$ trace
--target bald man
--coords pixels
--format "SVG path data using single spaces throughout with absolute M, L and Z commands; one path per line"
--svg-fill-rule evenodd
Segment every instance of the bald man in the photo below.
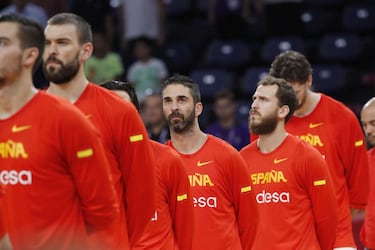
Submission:
M 370 190 L 368 204 L 366 209 L 365 222 L 362 228 L 361 235 L 361 239 L 364 245 L 369 249 L 375 249 L 375 97 L 372 97 L 363 107 L 361 113 L 361 120 L 363 128 L 368 144 L 370 148 L 368 151 L 369 168 L 370 178 Z

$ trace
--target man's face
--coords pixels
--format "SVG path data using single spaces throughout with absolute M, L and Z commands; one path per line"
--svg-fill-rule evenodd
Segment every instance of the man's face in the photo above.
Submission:
M 275 95 L 277 90 L 277 85 L 267 86 L 260 85 L 256 90 L 253 96 L 253 102 L 251 106 L 251 110 L 249 112 L 249 124 L 250 132 L 258 135 L 271 134 L 275 129 L 279 120 L 278 115 L 279 108 L 277 99 Z
M 80 69 L 82 62 L 80 55 L 81 46 L 79 44 L 77 33 L 75 26 L 68 24 L 64 25 L 48 25 L 45 30 L 46 42 L 43 58 L 43 69 L 46 79 L 56 84 L 62 84 L 67 83 L 75 77 Z
M 164 89 L 162 94 L 163 98 L 163 112 L 169 126 L 171 130 L 177 133 L 183 133 L 190 130 L 193 126 L 195 121 L 197 118 L 193 98 L 188 88 L 180 84 L 173 84 L 168 86 Z
M 364 108 L 361 113 L 361 120 L 363 128 L 366 138 L 368 142 L 371 146 L 375 146 L 375 103 L 372 103 L 372 105 L 370 105 Z
M 20 46 L 20 42 L 17 35 L 18 27 L 16 23 L 8 22 L 1 22 L 0 25 L 0 88 L 6 84 L 7 82 L 11 82 L 15 79 L 21 74 L 22 68 L 22 61 L 23 51 Z
M 236 110 L 236 105 L 228 98 L 219 98 L 214 104 L 214 111 L 216 116 L 219 121 L 226 121 L 230 119 L 234 118 Z
M 164 117 L 163 113 L 162 100 L 161 96 L 154 95 L 150 95 L 145 98 L 144 102 L 143 117 L 148 125 L 154 125 L 164 123 Z

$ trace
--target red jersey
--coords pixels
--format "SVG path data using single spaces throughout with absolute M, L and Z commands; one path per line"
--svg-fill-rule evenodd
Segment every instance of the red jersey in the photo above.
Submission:
M 174 150 L 167 146 L 154 141 L 150 141 L 156 158 L 156 164 L 159 184 L 158 203 L 157 209 L 155 215 L 138 245 L 134 249 L 143 249 L 190 250 L 191 248 L 191 236 L 193 232 L 193 225 L 192 221 L 193 215 L 193 206 L 190 195 L 190 186 L 187 174 L 183 166 L 183 163 L 180 157 Z
M 318 151 L 296 137 L 288 135 L 281 145 L 272 152 L 266 154 L 259 151 L 256 141 L 243 148 L 240 152 L 248 166 L 251 173 L 252 185 L 259 211 L 259 226 L 253 249 L 257 250 L 272 249 L 332 249 L 335 239 L 335 235 L 331 233 L 337 228 L 337 206 L 333 184 L 325 163 Z
M 343 104 L 321 93 L 321 99 L 312 113 L 304 117 L 299 117 L 293 116 L 286 125 L 286 128 L 289 133 L 296 135 L 313 146 L 320 151 L 326 161 L 335 185 L 336 195 L 338 202 L 338 215 L 339 223 L 337 231 L 335 247 L 355 247 L 352 231 L 352 226 L 350 208 L 364 209 L 367 203 L 369 187 L 368 172 L 368 166 L 365 141 L 361 127 L 356 116 Z
M 15 114 L 8 118 L 0 121 L 0 183 L 5 186 L 5 193 L 2 200 L 5 225 L 14 249 L 88 249 L 87 233 L 92 233 L 105 230 L 118 219 L 119 209 L 117 200 L 110 175 L 108 162 L 105 156 L 103 148 L 95 129 L 83 116 L 79 111 L 66 101 L 50 96 L 43 92 L 39 92 L 23 107 Z
M 375 249 L 375 182 L 374 184 L 375 178 L 375 147 L 374 147 L 368 151 L 368 156 L 370 171 L 370 192 L 368 202 L 368 204 L 366 208 L 365 219 L 364 224 L 361 231 L 361 238 L 364 245 L 369 248 L 374 249 Z
M 188 155 L 180 153 L 189 178 L 194 209 L 194 230 L 192 236 L 192 249 L 251 249 L 253 244 L 258 223 L 258 213 L 257 208 L 250 183 L 249 172 L 243 160 L 235 149 L 225 141 L 211 135 L 207 135 L 207 140 L 204 144 L 197 152 Z M 172 142 L 168 140 L 167 144 L 173 148 Z
M 128 237 L 131 245 L 135 245 L 140 239 L 147 225 L 154 214 L 156 207 L 155 189 L 156 185 L 156 179 L 155 168 L 152 156 L 152 151 L 144 125 L 137 111 L 132 103 L 124 101 L 120 97 L 108 90 L 94 84 L 89 83 L 84 91 L 79 98 L 74 104 L 78 107 L 100 132 L 105 150 L 110 163 L 112 175 L 115 182 L 115 188 L 120 202 L 120 219 L 118 225 L 108 237 L 109 243 L 115 243 L 111 246 L 115 249 L 125 249 L 129 248 Z

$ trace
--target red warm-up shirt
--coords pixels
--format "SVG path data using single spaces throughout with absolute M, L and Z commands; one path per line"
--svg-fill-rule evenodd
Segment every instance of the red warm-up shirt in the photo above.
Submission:
M 15 114 L 9 118 L 0 120 L 0 183 L 4 186 L 5 192 L 2 200 L 5 225 L 14 249 L 88 249 L 88 234 L 107 230 L 114 222 L 118 220 L 119 208 L 113 185 L 107 160 L 96 130 L 74 106 L 65 101 L 51 96 L 43 92 L 38 92 L 30 101 Z
M 368 204 L 366 208 L 364 225 L 362 226 L 361 237 L 363 244 L 367 247 L 373 249 L 375 249 L 375 147 L 371 148 L 373 149 L 368 150 L 368 156 L 370 171 L 370 192 L 368 202 Z
M 152 152 L 147 133 L 143 123 L 138 113 L 133 104 L 125 101 L 115 94 L 108 90 L 94 84 L 89 83 L 84 91 L 74 105 L 80 109 L 99 131 L 102 138 L 104 147 L 110 164 L 112 175 L 115 182 L 115 188 L 120 202 L 120 219 L 117 228 L 114 228 L 112 233 L 106 236 L 100 235 L 99 238 L 105 237 L 108 238 L 108 248 L 121 249 L 129 249 L 128 236 L 129 235 L 130 246 L 134 246 L 139 241 L 155 211 L 156 207 L 156 168 L 154 164 Z
M 134 249 L 135 250 L 145 249 L 186 250 L 190 250 L 192 242 L 191 238 L 193 233 L 193 205 L 190 193 L 190 186 L 188 177 L 183 165 L 182 159 L 174 150 L 167 146 L 154 141 L 150 141 L 154 152 L 157 170 L 159 187 L 158 194 L 158 204 L 157 209 L 153 218 L 146 230 L 140 241 Z
M 336 231 L 337 221 L 337 205 L 333 183 L 325 163 L 318 151 L 294 136 L 288 135 L 279 147 L 269 153 L 260 152 L 255 141 L 242 149 L 240 153 L 246 162 L 251 173 L 252 185 L 259 211 L 259 226 L 253 249 L 257 250 L 272 249 L 291 249 L 332 250 L 335 240 L 335 236 L 332 232 Z
M 336 232 L 336 240 L 335 247 L 355 247 L 352 230 L 352 223 L 351 219 L 350 208 L 364 209 L 367 203 L 369 191 L 369 173 L 365 141 L 360 124 L 355 114 L 342 103 L 326 95 L 321 94 L 321 99 L 315 108 L 309 115 L 302 117 L 293 116 L 286 124 L 286 128 L 289 133 L 296 135 L 317 149 L 322 155 L 326 161 L 336 190 L 336 198 L 338 202 L 338 217 L 339 223 Z M 258 136 L 252 134 L 251 142 Z
M 182 158 L 190 183 L 194 209 L 194 228 L 192 237 L 192 249 L 251 249 L 253 244 L 258 224 L 258 214 L 257 207 L 251 186 L 250 174 L 243 160 L 237 151 L 230 145 L 224 141 L 209 134 L 205 143 L 198 151 L 192 154 L 183 154 L 179 153 Z M 167 144 L 173 148 L 173 143 L 169 140 Z
M 303 140 L 307 142 L 320 151 L 326 161 L 332 177 L 335 186 L 338 203 L 338 213 L 339 225 L 338 223 L 335 247 L 355 247 L 352 230 L 352 226 L 350 208 L 364 209 L 367 203 L 369 191 L 369 173 L 365 141 L 361 127 L 356 116 L 343 104 L 321 93 L 321 98 L 318 104 L 311 114 L 304 117 L 299 117 L 293 116 L 286 125 L 287 131 L 298 136 Z

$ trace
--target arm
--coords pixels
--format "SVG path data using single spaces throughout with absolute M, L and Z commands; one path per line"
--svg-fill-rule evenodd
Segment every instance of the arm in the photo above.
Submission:
M 166 31 L 166 24 L 167 8 L 166 3 L 163 1 L 165 0 L 158 0 L 159 21 L 159 32 L 157 42 L 159 46 L 163 45 L 165 41 Z
M 246 21 L 249 21 L 250 15 L 250 0 L 243 0 L 243 5 L 241 13 L 242 18 Z
M 5 228 L 3 217 L 2 207 L 0 205 L 0 249 L 5 250 L 11 250 L 12 248 L 12 244 L 11 246 L 10 240 Z M 4 190 L 2 185 L 0 185 L 0 200 L 1 198 Z
M 349 190 L 350 206 L 355 209 L 364 209 L 367 202 L 369 190 L 369 171 L 365 140 L 361 128 L 354 114 L 350 113 L 346 119 L 345 117 L 346 122 L 341 125 L 342 129 L 337 131 L 340 137 L 340 141 L 337 146 L 343 165 L 345 169 L 347 185 Z
M 364 245 L 370 249 L 375 249 L 375 182 L 374 184 L 375 176 L 375 149 L 373 149 L 374 151 L 374 157 L 372 157 L 369 153 L 368 157 L 370 168 L 370 179 L 372 180 L 370 183 L 370 193 L 367 206 L 366 208 L 365 219 L 361 232 L 361 239 Z
M 8 235 L 6 234 L 1 237 L 0 238 L 0 249 L 3 250 L 11 250 L 12 248 L 12 246 Z
M 130 102 L 118 102 L 117 116 L 113 130 L 116 134 L 115 138 L 117 139 L 116 144 L 118 146 L 116 154 L 119 156 L 119 161 L 123 179 L 125 200 L 125 204 L 128 227 L 129 238 L 131 246 L 134 246 L 139 240 L 146 227 L 153 216 L 156 209 L 156 168 L 154 164 L 154 159 L 151 147 L 146 130 L 140 117 L 134 106 Z
M 125 1 L 121 1 L 121 4 L 119 8 L 119 30 L 120 34 L 121 34 L 119 39 L 120 43 L 120 47 L 122 50 L 126 50 L 127 49 L 126 30 L 126 6 L 124 2 Z
M 104 150 L 96 131 L 86 118 L 76 109 L 72 109 L 67 116 L 63 116 L 59 126 L 61 131 L 60 137 L 62 150 L 62 155 L 67 163 L 72 180 L 74 181 L 77 193 L 81 202 L 81 208 L 84 221 L 88 232 L 91 233 L 107 229 L 117 220 L 119 211 L 118 201 L 116 197 L 108 163 L 105 155 Z
M 244 161 L 237 151 L 231 154 L 230 159 L 227 160 L 227 167 L 228 171 L 227 176 L 230 178 L 229 183 L 231 183 L 234 207 L 237 215 L 237 220 L 238 226 L 241 242 L 243 249 L 251 249 L 254 242 L 259 220 L 258 209 L 254 195 L 251 185 L 250 173 Z
M 333 248 L 335 241 L 335 233 L 338 222 L 337 215 L 337 201 L 334 186 L 332 180 L 325 162 L 316 150 L 312 148 L 314 154 L 305 158 L 305 163 L 304 173 L 301 175 L 307 177 L 305 184 L 311 200 L 314 220 L 316 228 L 317 236 L 319 242 L 322 250 L 328 250 Z
M 182 159 L 169 147 L 167 152 L 171 155 L 170 179 L 171 191 L 170 189 L 169 206 L 170 213 L 172 220 L 176 240 L 180 250 L 190 250 L 192 246 L 191 236 L 193 233 L 193 207 L 192 198 L 190 195 L 190 185 L 187 174 L 183 166 Z
M 216 11 L 217 0 L 208 0 L 207 13 L 207 18 L 209 23 L 214 23 L 216 20 L 216 16 L 215 9 Z

